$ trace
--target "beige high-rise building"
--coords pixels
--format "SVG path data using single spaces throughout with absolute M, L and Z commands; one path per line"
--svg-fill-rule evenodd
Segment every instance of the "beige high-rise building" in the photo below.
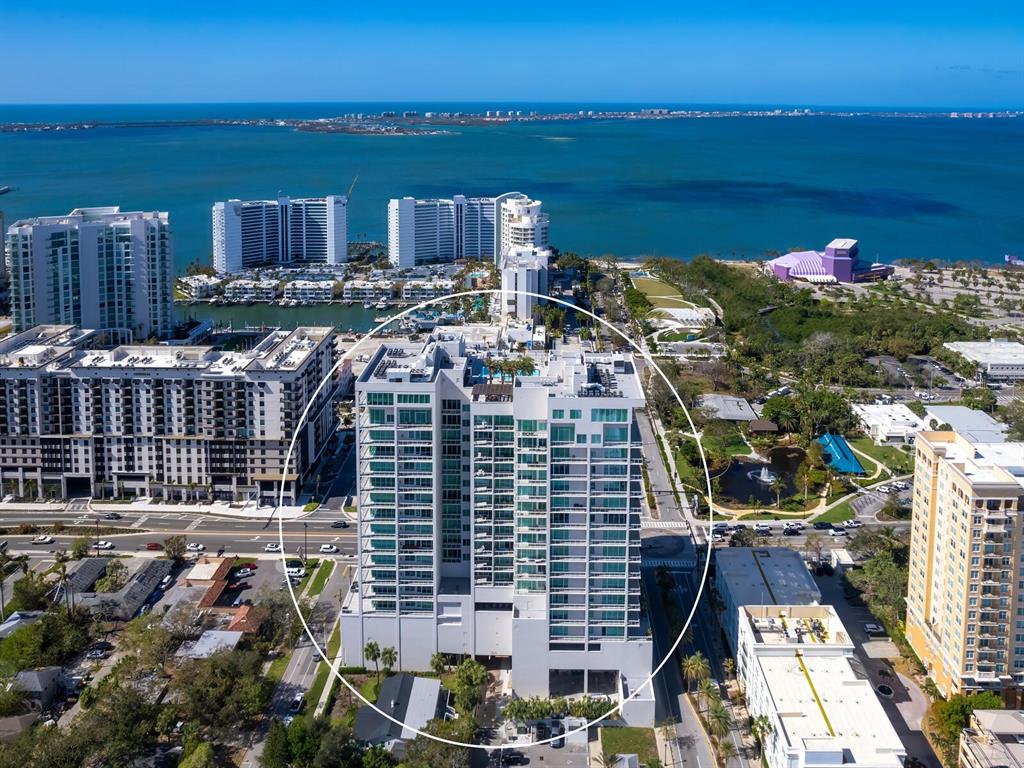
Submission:
M 921 432 L 917 438 L 907 608 L 907 638 L 943 695 L 988 690 L 997 690 L 1014 700 L 1024 678 L 1024 565 L 1022 558 L 1021 512 L 1024 507 L 1024 443 L 974 443 L 956 432 Z

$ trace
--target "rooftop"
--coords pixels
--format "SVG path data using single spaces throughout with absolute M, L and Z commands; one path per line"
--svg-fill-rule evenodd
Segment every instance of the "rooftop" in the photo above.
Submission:
M 821 595 L 800 554 L 790 549 L 781 547 L 761 548 L 735 548 L 720 548 L 715 551 L 717 582 L 727 588 L 736 606 L 757 605 L 807 605 L 820 602 Z
M 866 425 L 877 427 L 888 433 L 898 430 L 915 430 L 924 428 L 924 422 L 903 403 L 883 404 L 866 403 L 868 404 L 853 404 L 852 409 Z
M 929 405 L 926 409 L 925 423 L 930 427 L 935 428 L 947 423 L 952 429 L 972 442 L 984 442 L 989 443 L 1002 442 L 1006 441 L 1007 426 L 997 421 L 989 414 L 963 406 Z
M 361 741 L 369 743 L 381 743 L 400 738 L 405 739 L 412 738 L 415 734 L 412 728 L 421 729 L 436 716 L 439 708 L 441 685 L 438 679 L 417 677 L 408 673 L 398 673 L 389 677 L 382 682 L 376 704 L 379 709 L 402 723 L 402 726 L 395 724 L 372 708 L 364 705 L 358 711 L 354 727 L 354 735 Z
M 978 765 L 989 768 L 1006 766 L 1010 768 L 1022 768 L 1024 764 L 1024 713 L 1020 710 L 974 710 L 971 727 L 964 729 L 961 742 L 964 749 L 970 752 Z
M 1015 341 L 999 340 L 990 340 L 988 341 L 973 341 L 951 342 L 944 344 L 945 347 L 976 363 L 1004 365 L 1024 365 L 1024 344 Z
M 753 421 L 758 417 L 746 399 L 738 397 L 715 394 L 702 395 L 699 401 L 700 407 L 712 412 L 716 418 L 728 421 Z
M 1006 442 L 984 443 L 973 442 L 962 435 L 945 432 L 923 432 L 921 437 L 935 445 L 939 445 L 943 448 L 945 458 L 973 485 L 1018 485 L 1024 489 L 1024 442 L 1010 443 Z
M 207 658 L 222 650 L 232 650 L 238 645 L 244 633 L 240 631 L 214 630 L 207 630 L 197 640 L 184 642 L 175 655 L 181 657 L 186 657 L 194 659 L 200 659 Z
M 868 677 L 856 659 L 848 655 L 804 655 L 796 652 L 792 655 L 763 655 L 756 657 L 783 730 L 779 735 L 790 748 L 815 754 L 806 756 L 804 764 L 856 764 L 900 768 L 905 749 L 881 705 Z
M 119 206 L 105 206 L 101 207 L 74 208 L 69 214 L 62 215 L 35 217 L 15 221 L 10 225 L 9 230 L 21 227 L 32 226 L 61 225 L 76 225 L 89 222 L 110 223 L 142 219 L 159 219 L 166 222 L 168 218 L 168 212 L 121 211 Z
M 828 605 L 749 605 L 741 608 L 742 619 L 751 627 L 755 643 L 767 646 L 800 646 L 805 645 L 853 647 L 851 638 L 834 608 Z

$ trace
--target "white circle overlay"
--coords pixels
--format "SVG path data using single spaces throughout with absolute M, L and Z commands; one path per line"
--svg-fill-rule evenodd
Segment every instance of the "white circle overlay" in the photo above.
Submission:
M 361 701 L 389 721 L 418 735 L 449 745 L 483 750 L 489 752 L 507 749 L 527 749 L 551 743 L 558 739 L 582 732 L 610 717 L 645 689 L 653 686 L 653 679 L 673 657 L 694 617 L 706 583 L 711 559 L 711 543 L 709 538 L 701 581 L 691 609 L 677 638 L 645 681 L 634 689 L 630 695 L 599 717 L 562 734 L 524 744 L 476 744 L 447 739 L 410 726 L 378 708 L 375 703 L 369 700 L 339 672 L 340 665 L 334 666 L 312 632 L 299 606 L 291 579 L 285 580 L 298 616 L 307 636 L 321 658 L 328 666 L 335 678 L 339 680 Z M 282 471 L 282 478 L 287 475 L 296 442 L 311 408 L 324 388 L 344 362 L 365 342 L 391 324 L 414 312 L 436 304 L 461 298 L 503 294 L 503 289 L 475 289 L 433 298 L 402 310 L 368 331 L 349 349 L 342 355 L 313 392 L 300 417 L 289 445 Z M 580 313 L 602 324 L 627 342 L 660 376 L 679 404 L 696 439 L 707 486 L 709 537 L 712 524 L 712 488 L 707 462 L 701 439 L 688 410 L 673 384 L 647 351 L 608 321 L 587 310 L 560 298 L 523 290 L 516 289 L 504 292 L 551 302 Z M 287 569 L 287 557 L 283 537 L 283 519 L 277 514 L 280 552 L 282 565 Z M 284 506 L 284 483 L 282 482 L 278 497 L 278 507 Z

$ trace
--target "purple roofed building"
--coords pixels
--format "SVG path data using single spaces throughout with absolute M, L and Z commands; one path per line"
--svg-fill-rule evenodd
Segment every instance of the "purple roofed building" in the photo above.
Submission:
M 858 241 L 850 238 L 836 238 L 821 252 L 812 250 L 792 252 L 769 261 L 766 266 L 779 280 L 802 280 L 818 283 L 849 283 L 883 279 L 889 276 L 893 270 L 891 266 L 881 264 L 861 265 L 858 261 Z

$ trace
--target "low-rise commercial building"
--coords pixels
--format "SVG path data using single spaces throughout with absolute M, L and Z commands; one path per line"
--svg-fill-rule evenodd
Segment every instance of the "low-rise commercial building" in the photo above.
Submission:
M 958 354 L 976 365 L 978 374 L 988 381 L 1017 381 L 1024 380 L 1024 344 L 1015 341 L 999 340 L 982 341 L 948 342 L 944 347 Z
M 852 410 L 860 420 L 863 431 L 878 445 L 898 445 L 912 442 L 918 432 L 925 428 L 925 422 L 902 403 L 892 404 L 852 404 Z
M 211 347 L 123 346 L 99 351 L 85 348 L 92 335 L 69 326 L 51 326 L 32 330 L 0 340 L 0 479 L 5 493 L 34 498 L 39 495 L 150 496 L 188 500 L 203 498 L 276 502 L 279 489 L 285 487 L 285 504 L 296 499 L 300 484 L 333 434 L 337 422 L 331 404 L 335 383 L 312 395 L 337 360 L 333 328 L 301 327 L 291 331 L 270 331 L 245 352 L 223 351 Z M 284 474 L 285 455 L 298 429 L 288 473 Z M 299 417 L 308 407 L 308 417 L 299 430 Z
M 771 725 L 764 739 L 764 760 L 769 768 L 811 768 L 842 765 L 863 768 L 902 768 L 906 750 L 875 693 L 871 680 L 855 654 L 852 640 L 832 606 L 774 605 L 745 607 L 738 610 L 737 677 L 742 681 L 751 717 L 766 716 Z
M 1021 768 L 1024 764 L 1024 713 L 1020 710 L 976 710 L 972 713 L 969 727 L 962 731 L 959 744 L 958 761 L 959 768 Z
M 745 606 L 786 605 L 812 605 L 820 603 L 821 594 L 800 554 L 793 550 L 781 547 L 746 548 L 740 547 L 715 549 L 715 588 L 723 604 L 722 617 L 723 630 L 732 651 L 736 654 L 738 646 L 740 610 Z

